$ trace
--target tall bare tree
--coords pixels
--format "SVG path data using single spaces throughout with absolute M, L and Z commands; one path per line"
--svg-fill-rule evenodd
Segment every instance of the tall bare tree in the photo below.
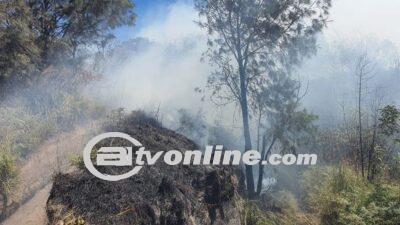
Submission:
M 365 157 L 363 139 L 363 135 L 362 112 L 362 105 L 363 95 L 365 88 L 366 82 L 370 77 L 372 70 L 372 64 L 366 51 L 357 58 L 355 72 L 357 79 L 357 108 L 358 130 L 358 136 L 359 152 L 361 171 L 362 176 L 365 177 L 365 161 L 364 163 Z

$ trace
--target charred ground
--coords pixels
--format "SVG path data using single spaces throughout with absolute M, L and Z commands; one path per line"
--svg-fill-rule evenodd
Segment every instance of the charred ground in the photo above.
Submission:
M 170 166 L 160 162 L 153 166 L 143 168 L 140 173 L 130 178 L 116 182 L 110 182 L 98 179 L 85 170 L 82 170 L 67 174 L 60 174 L 56 176 L 47 205 L 47 212 L 50 224 L 147 224 L 173 225 L 196 224 L 240 224 L 240 212 L 242 205 L 236 190 L 237 186 L 237 180 L 232 170 L 223 168 L 200 166 Z M 135 112 L 115 122 L 106 124 L 103 130 L 124 132 L 137 138 L 148 150 L 169 150 L 174 149 L 185 150 L 198 148 L 194 142 L 170 130 L 164 128 L 155 120 L 140 112 Z

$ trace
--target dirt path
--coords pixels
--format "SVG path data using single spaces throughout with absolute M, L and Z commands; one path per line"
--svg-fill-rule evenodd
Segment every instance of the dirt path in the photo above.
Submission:
M 45 209 L 46 205 L 47 198 L 48 198 L 51 187 L 50 183 L 44 188 L 36 193 L 33 198 L 29 200 L 18 209 L 18 210 L 2 223 L 4 225 L 45 225 L 47 222 L 47 218 Z
M 20 170 L 20 190 L 22 202 L 24 202 L 13 214 L 2 223 L 4 225 L 42 225 L 46 223 L 45 207 L 51 185 L 51 181 L 54 174 L 58 172 L 65 172 L 70 169 L 69 158 L 72 154 L 80 154 L 86 141 L 87 132 L 87 128 L 79 127 L 68 133 L 63 133 L 46 142 L 34 153 L 26 160 Z
M 61 171 L 66 171 L 69 167 L 69 157 L 73 154 L 80 154 L 83 148 L 86 131 L 84 128 L 80 127 L 69 133 L 63 133 L 46 142 L 34 153 L 29 157 L 20 170 L 20 176 L 21 184 L 20 182 L 21 193 L 26 196 L 37 191 L 50 182 L 54 174 Z

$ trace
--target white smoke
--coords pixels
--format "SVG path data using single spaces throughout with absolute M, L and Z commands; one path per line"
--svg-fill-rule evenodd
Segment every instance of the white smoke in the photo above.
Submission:
M 192 6 L 186 3 L 177 3 L 169 6 L 165 9 L 166 15 L 164 18 L 154 20 L 136 33 L 136 37 L 144 38 L 150 42 L 147 48 L 141 50 L 130 55 L 128 59 L 120 59 L 125 62 L 117 68 L 113 67 L 113 71 L 107 71 L 105 79 L 101 82 L 101 86 L 94 87 L 100 90 L 101 95 L 101 100 L 105 101 L 113 107 L 118 107 L 122 106 L 128 109 L 147 109 L 159 105 L 164 111 L 169 109 L 198 107 L 202 105 L 201 96 L 194 91 L 195 88 L 204 86 L 210 70 L 208 65 L 200 61 L 202 53 L 206 48 L 206 36 L 193 21 L 196 19 L 197 15 Z M 94 91 L 97 97 L 99 92 Z
M 152 15 L 149 11 L 145 16 L 149 22 L 139 30 L 133 30 L 130 36 L 143 38 L 149 41 L 149 46 L 133 53 L 127 57 L 115 56 L 109 63 L 122 62 L 104 74 L 108 74 L 97 86 L 92 86 L 90 90 L 98 100 L 105 102 L 112 108 L 123 107 L 129 110 L 140 109 L 151 111 L 160 110 L 165 116 L 165 120 L 172 120 L 177 109 L 184 108 L 196 112 L 201 109 L 206 113 L 206 119 L 212 123 L 217 119 L 223 124 L 233 127 L 239 131 L 241 126 L 237 107 L 231 106 L 218 108 L 208 100 L 202 101 L 203 96 L 193 91 L 197 87 L 205 88 L 207 78 L 212 70 L 208 63 L 200 61 L 202 54 L 207 48 L 206 44 L 207 40 L 206 35 L 195 22 L 199 18 L 191 2 L 178 1 L 161 9 L 154 9 L 155 12 L 164 12 L 163 16 Z M 368 1 L 368 9 L 353 15 L 358 18 L 350 18 L 349 15 L 343 13 L 347 5 L 354 5 L 348 1 L 339 1 L 332 9 L 332 22 L 328 24 L 327 30 L 321 35 L 320 50 L 312 59 L 306 60 L 304 65 L 298 72 L 304 86 L 309 83 L 308 92 L 303 101 L 306 108 L 319 115 L 322 120 L 340 120 L 341 111 L 340 104 L 345 100 L 354 97 L 351 92 L 354 88 L 353 77 L 339 74 L 330 67 L 337 67 L 341 62 L 331 57 L 337 57 L 330 48 L 335 48 L 334 42 L 341 42 L 344 37 L 349 37 L 349 47 L 357 36 L 374 35 L 379 38 L 387 33 L 382 26 L 374 25 L 368 29 L 360 25 L 360 19 L 365 18 L 367 12 L 380 10 L 375 7 L 373 2 Z M 386 50 L 371 49 L 372 53 L 387 54 Z M 391 13 L 390 9 L 385 4 L 381 7 Z M 390 80 L 383 80 L 375 82 L 386 82 L 390 84 Z M 397 42 L 395 31 L 392 36 Z M 357 32 L 348 33 L 352 29 Z M 384 79 L 390 79 L 387 75 Z M 354 26 L 360 28 L 355 30 Z M 375 58 L 381 57 L 377 54 Z

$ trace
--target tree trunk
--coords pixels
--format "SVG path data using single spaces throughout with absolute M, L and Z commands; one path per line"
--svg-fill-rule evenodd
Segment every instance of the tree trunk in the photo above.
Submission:
M 266 148 L 266 139 L 265 135 L 263 135 L 262 144 L 262 148 L 261 159 L 262 159 L 259 164 L 259 169 L 257 185 L 257 189 L 256 191 L 257 195 L 260 195 L 262 186 L 262 182 L 264 173 L 264 165 L 262 163 L 263 158 Z
M 52 21 L 49 21 L 45 19 L 40 26 L 41 30 L 40 31 L 40 36 L 42 48 L 41 55 L 41 63 L 39 66 L 40 69 L 44 69 L 50 64 L 49 53 L 50 49 L 50 45 L 51 39 L 50 41 L 51 36 L 52 26 L 48 23 L 52 23 Z M 42 6 L 43 7 L 40 11 L 39 14 L 41 14 L 46 15 L 44 14 L 50 11 L 50 3 L 48 0 L 44 0 Z
M 243 126 L 243 132 L 245 144 L 245 151 L 248 151 L 252 149 L 250 130 L 249 123 L 248 101 L 247 98 L 246 76 L 245 71 L 243 65 L 239 65 L 240 85 L 240 91 L 241 93 L 240 98 L 240 102 L 242 114 Z M 247 185 L 248 197 L 252 198 L 255 194 L 254 183 L 254 179 L 253 175 L 252 166 L 248 165 L 245 165 L 246 175 L 246 181 Z
M 264 174 L 264 166 L 262 163 L 263 160 L 266 160 L 276 140 L 276 138 L 274 137 L 267 151 L 266 150 L 266 139 L 265 135 L 263 136 L 262 147 L 261 160 L 259 164 L 259 173 L 257 185 L 257 195 L 260 195 L 261 193 L 263 176 Z
M 363 178 L 364 176 L 364 156 L 363 147 L 362 128 L 362 121 L 361 104 L 362 86 L 362 72 L 361 70 L 359 75 L 358 94 L 358 114 L 359 140 L 360 157 L 361 167 L 361 172 Z
M 248 113 L 247 104 L 242 104 L 243 123 L 244 133 L 245 147 L 245 151 L 248 151 L 252 149 L 251 138 L 250 133 L 249 122 Z M 254 179 L 253 175 L 252 166 L 248 165 L 245 165 L 246 171 L 246 176 L 247 188 L 249 196 L 250 197 L 254 196 Z
M 2 195 L 3 201 L 3 206 L 2 211 L 1 218 L 4 218 L 2 219 L 6 218 L 7 210 L 8 201 L 8 197 L 7 195 L 3 193 Z
M 257 126 L 257 150 L 261 149 L 260 148 L 260 134 L 261 118 L 262 116 L 261 109 L 258 115 Z
M 375 147 L 376 139 L 377 128 L 376 119 L 374 124 L 373 131 L 372 141 L 369 152 L 368 153 L 368 166 L 367 170 L 368 174 L 367 177 L 370 181 L 374 179 L 374 175 L 373 168 L 372 164 L 373 164 L 372 160 L 374 156 Z

